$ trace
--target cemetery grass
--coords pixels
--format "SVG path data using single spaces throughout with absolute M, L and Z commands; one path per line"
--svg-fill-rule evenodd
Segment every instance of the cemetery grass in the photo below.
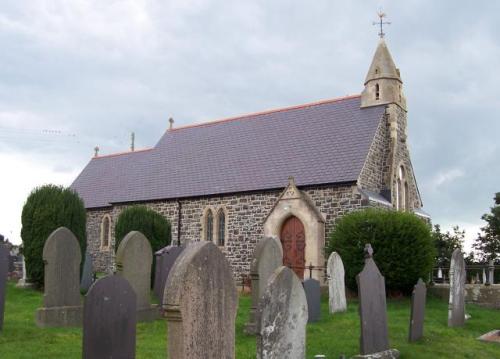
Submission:
M 463 328 L 447 328 L 447 303 L 430 297 L 427 304 L 424 337 L 421 341 L 410 345 L 407 341 L 410 303 L 408 299 L 394 300 L 388 301 L 388 311 L 389 331 L 391 347 L 399 349 L 403 358 L 500 358 L 500 344 L 478 342 L 475 338 L 500 326 L 500 311 L 485 309 L 469 304 L 466 311 L 473 316 Z M 34 325 L 34 312 L 42 304 L 42 292 L 16 288 L 13 283 L 8 283 L 4 328 L 0 335 L 0 358 L 81 358 L 81 346 L 82 334 L 81 329 L 40 329 Z M 356 301 L 349 301 L 348 312 L 329 316 L 327 297 L 322 299 L 322 317 L 319 322 L 307 325 L 307 358 L 313 358 L 315 354 L 325 354 L 328 359 L 338 358 L 342 353 L 349 357 L 358 353 L 359 345 L 359 320 Z M 166 358 L 166 323 L 163 319 L 150 323 L 139 323 L 137 327 L 137 358 Z M 241 295 L 240 299 L 236 327 L 236 359 L 255 359 L 255 339 L 243 333 L 244 324 L 247 320 L 251 301 L 249 295 Z

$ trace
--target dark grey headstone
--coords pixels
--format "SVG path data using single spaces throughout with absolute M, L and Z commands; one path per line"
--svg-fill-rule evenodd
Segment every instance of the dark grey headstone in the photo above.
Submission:
M 320 284 L 318 280 L 310 278 L 305 280 L 303 284 L 307 301 L 308 309 L 308 322 L 315 322 L 319 320 L 321 315 L 321 293 Z
M 6 287 L 7 281 L 8 270 L 9 262 L 9 252 L 8 248 L 4 245 L 0 243 L 0 332 L 3 328 L 4 314 L 4 309 L 6 293 L 7 285 Z
M 465 263 L 462 252 L 457 248 L 452 255 L 450 266 L 450 290 L 449 299 L 448 322 L 449 327 L 463 326 L 465 323 L 465 286 L 466 278 Z
M 360 350 L 363 355 L 386 351 L 389 347 L 386 307 L 385 280 L 376 265 L 372 257 L 373 251 L 371 245 L 367 244 L 365 248 L 365 264 L 363 269 L 356 277 L 359 299 L 359 308 L 361 329 Z
M 82 276 L 80 286 L 80 290 L 83 292 L 87 292 L 92 284 L 93 282 L 93 264 L 92 257 L 88 251 L 87 251 L 85 255 L 85 259 Z
M 154 288 L 153 290 L 155 295 L 162 304 L 163 301 L 163 295 L 166 282 L 171 269 L 173 266 L 177 258 L 185 248 L 184 246 L 168 246 L 155 253 L 156 259 L 155 277 Z
M 83 326 L 83 359 L 107 358 L 135 358 L 136 336 L 136 294 L 127 280 L 120 276 L 113 275 L 97 280 L 91 287 L 85 298 Z
M 414 287 L 411 300 L 411 313 L 409 335 L 409 341 L 411 342 L 419 340 L 423 335 L 424 320 L 425 316 L 426 294 L 426 286 L 422 279 L 419 279 L 417 284 Z

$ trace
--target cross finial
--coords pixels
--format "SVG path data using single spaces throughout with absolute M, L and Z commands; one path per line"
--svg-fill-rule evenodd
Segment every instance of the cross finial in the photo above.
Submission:
M 364 250 L 366 259 L 374 257 L 373 256 L 373 249 L 370 243 L 367 243 L 365 246 Z
M 94 157 L 98 157 L 99 155 L 99 146 L 96 146 L 94 149 Z
M 378 25 L 380 26 L 380 30 L 379 34 L 378 34 L 380 38 L 384 38 L 385 34 L 383 31 L 383 25 L 389 25 L 392 23 L 390 22 L 385 22 L 383 21 L 386 16 L 387 16 L 383 11 L 379 10 L 377 14 L 379 18 L 379 21 L 373 22 L 373 25 Z

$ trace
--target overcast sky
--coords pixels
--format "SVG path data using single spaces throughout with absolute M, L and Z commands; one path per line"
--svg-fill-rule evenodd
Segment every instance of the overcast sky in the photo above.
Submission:
M 271 1 L 159 0 L 30 0 L 2 0 L 0 14 L 0 232 L 20 244 L 20 219 L 23 202 L 34 186 L 49 183 L 69 185 L 90 159 L 97 144 L 103 154 L 127 150 L 131 131 L 136 133 L 136 148 L 153 147 L 168 126 L 168 117 L 174 117 L 176 126 L 273 108 L 360 93 L 377 42 L 376 11 L 382 6 L 392 24 L 386 28 L 386 40 L 402 76 L 408 103 L 409 140 L 413 163 L 426 211 L 445 228 L 460 224 L 471 239 L 483 224 L 480 218 L 493 203 L 493 194 L 500 190 L 500 122 L 499 118 L 500 51 L 499 2 L 489 1 L 474 2 L 406 0 L 400 1 L 275 0 Z

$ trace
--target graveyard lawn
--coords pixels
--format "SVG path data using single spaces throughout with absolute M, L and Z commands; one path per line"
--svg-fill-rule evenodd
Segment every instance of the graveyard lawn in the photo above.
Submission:
M 410 309 L 409 299 L 388 301 L 388 318 L 390 342 L 391 346 L 400 350 L 402 358 L 500 358 L 500 344 L 479 342 L 475 338 L 494 329 L 500 329 L 500 311 L 484 309 L 473 305 L 467 305 L 466 311 L 473 316 L 463 328 L 447 328 L 447 303 L 430 298 L 426 310 L 426 316 L 423 339 L 413 344 L 407 343 Z M 34 320 L 35 310 L 42 305 L 42 293 L 32 290 L 16 288 L 13 283 L 8 283 L 4 328 L 0 335 L 0 358 L 81 358 L 81 349 L 82 333 L 81 329 L 41 329 L 36 327 Z M 359 320 L 356 301 L 348 301 L 348 312 L 328 315 L 328 298 L 322 297 L 322 316 L 321 321 L 307 325 L 307 358 L 313 358 L 315 354 L 324 354 L 329 359 L 336 359 L 343 353 L 348 357 L 358 353 L 359 345 Z M 166 358 L 166 320 L 157 320 L 150 323 L 138 323 L 137 328 L 137 358 Z M 242 333 L 248 318 L 251 301 L 249 296 L 245 295 L 240 298 L 236 329 L 236 359 L 255 359 L 255 338 Z

